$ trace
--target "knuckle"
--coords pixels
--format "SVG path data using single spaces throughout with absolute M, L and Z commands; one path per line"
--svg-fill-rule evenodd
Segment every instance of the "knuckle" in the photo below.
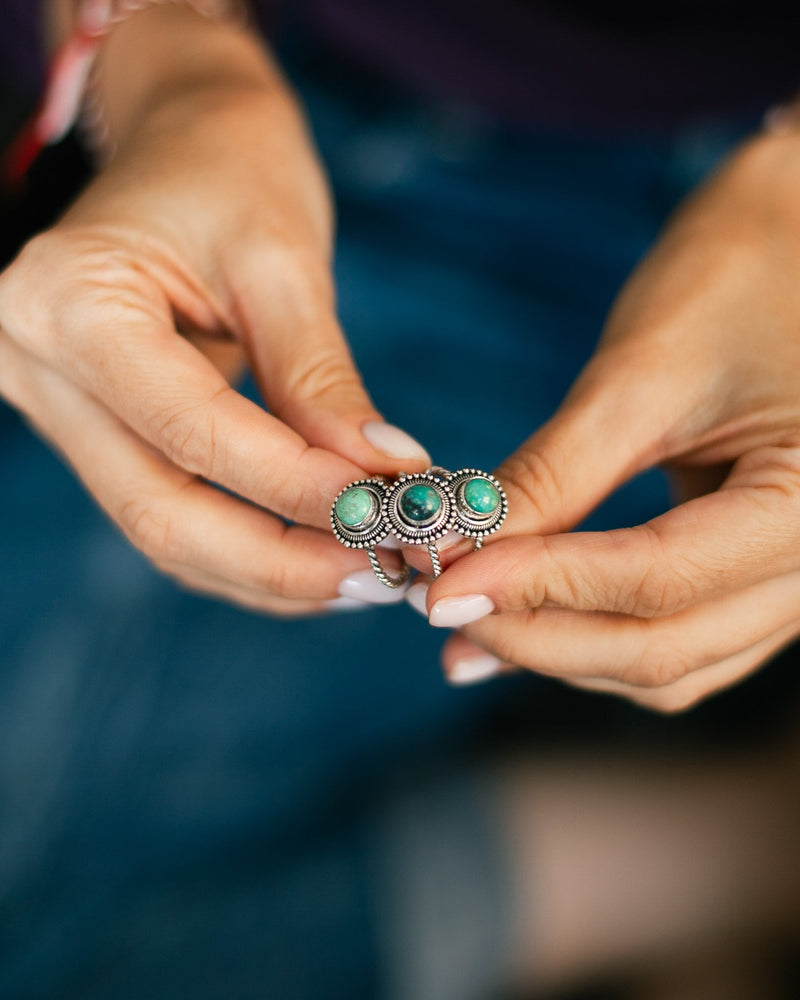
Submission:
M 257 589 L 273 597 L 298 598 L 304 596 L 297 586 L 294 574 L 290 573 L 288 565 L 279 557 L 266 564 L 260 565 L 253 574 L 252 585 Z
M 544 536 L 538 540 L 542 558 L 542 570 L 534 575 L 528 569 L 528 595 L 531 599 L 528 606 L 535 607 L 545 603 L 574 608 L 591 608 L 604 606 L 607 601 L 599 591 L 598 581 L 593 579 L 590 573 L 582 573 L 580 567 L 572 563 L 565 567 L 554 549 L 558 544 L 558 540 Z
M 187 471 L 214 480 L 224 476 L 224 451 L 219 444 L 213 407 L 219 396 L 232 390 L 227 384 L 206 400 L 173 404 L 154 413 L 148 421 L 148 432 L 151 439 L 161 450 L 170 461 Z
M 628 530 L 636 534 L 638 542 L 644 541 L 649 550 L 649 558 L 644 559 L 641 571 L 622 585 L 617 600 L 618 610 L 644 618 L 660 617 L 672 614 L 692 603 L 697 598 L 692 573 L 688 569 L 682 570 L 670 564 L 665 554 L 663 540 L 657 530 L 649 523 Z
M 126 502 L 120 509 L 116 520 L 132 544 L 146 555 L 158 566 L 166 566 L 181 561 L 185 552 L 185 544 L 181 533 L 173 517 L 165 511 L 156 509 L 151 505 L 138 499 Z M 168 574 L 175 576 L 175 571 L 172 567 Z
M 520 651 L 516 642 L 511 637 L 501 633 L 494 637 L 491 643 L 487 646 L 487 650 L 503 662 L 511 664 L 525 665 L 520 660 Z
M 531 537 L 524 552 L 511 550 L 504 558 L 505 571 L 500 581 L 501 587 L 499 599 L 503 608 L 509 611 L 521 611 L 527 608 L 536 609 L 552 596 L 548 589 L 548 582 L 552 583 L 553 573 L 549 571 L 554 561 L 551 556 L 547 537 Z M 547 566 L 544 571 L 535 569 L 543 565 Z
M 122 316 L 130 303 L 132 288 L 149 284 L 144 272 L 132 267 L 125 251 L 112 245 L 98 234 L 88 231 L 66 233 L 51 229 L 32 238 L 0 278 L 0 327 L 38 356 L 56 360 L 63 365 L 66 358 L 72 358 L 87 322 L 87 309 L 102 305 L 108 319 L 112 314 Z M 42 283 L 45 278 L 47 294 L 42 294 Z
M 542 527 L 553 533 L 558 533 L 570 527 L 566 520 L 559 517 L 559 512 L 566 509 L 563 484 L 556 470 L 543 452 L 522 448 L 504 462 L 497 473 L 507 488 L 520 495 L 521 499 L 526 503 Z
M 362 385 L 347 357 L 337 345 L 331 345 L 325 350 L 314 352 L 314 356 L 304 359 L 304 364 L 294 372 L 292 377 L 283 388 L 282 396 L 284 403 L 300 401 L 307 403 L 317 401 L 335 394 L 339 396 L 361 394 Z
M 319 467 L 319 450 L 307 444 L 303 443 L 293 463 L 281 463 L 270 470 L 270 491 L 275 503 L 270 503 L 271 509 L 275 510 L 290 521 L 314 525 L 328 530 L 329 523 L 330 497 L 320 486 Z
M 680 646 L 666 646 L 645 648 L 626 672 L 625 678 L 628 682 L 646 689 L 660 689 L 680 681 L 696 668 L 695 658 Z
M 40 321 L 41 297 L 31 293 L 43 274 L 52 272 L 49 263 L 51 235 L 43 234 L 35 237 L 26 244 L 13 262 L 0 277 L 0 326 L 9 336 L 18 341 L 29 340 L 42 325 Z
M 291 527 L 283 523 L 280 534 L 271 540 L 268 558 L 253 560 L 242 572 L 242 576 L 239 582 L 258 595 L 260 601 L 304 600 L 314 597 L 310 592 L 308 579 L 304 575 L 303 565 L 294 558 L 291 550 L 287 543 Z

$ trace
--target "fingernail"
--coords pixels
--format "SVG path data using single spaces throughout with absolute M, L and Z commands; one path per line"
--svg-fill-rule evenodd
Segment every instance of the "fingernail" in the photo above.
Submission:
M 366 610 L 372 606 L 368 603 L 353 597 L 343 596 L 325 602 L 325 606 L 328 611 L 335 613 Z
M 502 662 L 489 654 L 484 654 L 463 659 L 455 662 L 447 674 L 447 680 L 453 685 L 467 685 L 480 682 L 498 673 Z
M 385 538 L 381 542 L 377 543 L 377 547 L 389 550 L 399 550 L 402 548 L 402 544 L 396 536 L 390 534 Z
M 351 598 L 371 604 L 391 604 L 398 603 L 404 600 L 407 584 L 395 589 L 387 587 L 376 578 L 371 570 L 363 570 L 349 575 L 340 582 L 338 589 L 340 596 Z
M 371 445 L 391 458 L 405 458 L 430 464 L 431 459 L 426 450 L 413 438 L 398 427 L 379 421 L 369 421 L 362 426 L 362 432 L 364 436 Z
M 409 588 L 405 596 L 406 601 L 411 607 L 421 615 L 427 619 L 428 613 L 426 605 L 426 598 L 429 587 L 429 584 L 425 582 L 418 582 Z
M 430 624 L 437 627 L 456 628 L 478 620 L 491 613 L 494 609 L 494 604 L 488 596 L 480 594 L 461 595 L 442 598 L 434 604 L 429 616 Z

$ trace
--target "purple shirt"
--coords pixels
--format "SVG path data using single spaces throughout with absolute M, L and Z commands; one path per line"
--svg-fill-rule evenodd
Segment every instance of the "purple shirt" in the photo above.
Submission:
M 254 4 L 262 18 L 269 7 L 270 21 L 279 27 L 287 17 L 334 55 L 425 97 L 470 105 L 510 121 L 548 126 L 613 128 L 667 125 L 713 116 L 755 114 L 771 103 L 791 97 L 800 84 L 800 6 L 763 0 L 742 14 L 722 0 L 673 0 L 668 4 L 642 4 L 640 0 L 482 0 L 328 0 L 273 0 Z M 2 0 L 0 7 L 0 73 L 20 90 L 35 91 L 41 87 L 42 73 L 36 0 Z

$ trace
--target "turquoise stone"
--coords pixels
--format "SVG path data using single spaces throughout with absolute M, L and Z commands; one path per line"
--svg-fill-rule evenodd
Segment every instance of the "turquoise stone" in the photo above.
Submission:
M 373 507 L 373 499 L 371 494 L 368 490 L 358 487 L 353 487 L 345 492 L 336 503 L 336 514 L 341 523 L 351 527 L 362 523 L 369 515 Z
M 500 503 L 500 495 L 493 483 L 481 478 L 473 478 L 465 483 L 463 490 L 463 498 L 468 507 L 475 512 L 481 514 L 488 514 L 493 512 Z
M 441 499 L 435 489 L 423 483 L 419 483 L 409 487 L 401 496 L 399 500 L 399 510 L 404 519 L 411 523 L 416 524 L 424 523 L 434 518 L 441 508 Z

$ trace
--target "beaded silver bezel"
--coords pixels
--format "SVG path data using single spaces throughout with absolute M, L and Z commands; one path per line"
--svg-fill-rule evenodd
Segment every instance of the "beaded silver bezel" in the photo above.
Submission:
M 388 536 L 390 527 L 384 515 L 384 505 L 388 487 L 382 479 L 369 478 L 351 482 L 341 490 L 332 503 L 330 516 L 333 532 L 338 541 L 347 547 L 357 549 L 372 548 Z M 362 488 L 373 495 L 375 501 L 368 517 L 361 525 L 345 525 L 336 514 L 337 503 L 345 493 L 354 488 Z
M 455 499 L 444 478 L 438 475 L 427 472 L 415 474 L 403 474 L 388 488 L 383 507 L 384 516 L 392 533 L 405 545 L 427 545 L 439 539 L 452 530 L 456 516 L 456 506 Z M 418 526 L 410 525 L 399 513 L 399 502 L 404 492 L 415 485 L 427 485 L 435 490 L 441 501 L 441 508 L 430 523 Z
M 497 479 L 484 471 L 472 468 L 465 468 L 452 473 L 447 477 L 446 482 L 454 496 L 456 511 L 454 530 L 466 537 L 482 538 L 497 531 L 501 526 L 508 512 L 508 502 L 505 492 Z M 480 514 L 469 507 L 463 497 L 463 488 L 471 479 L 483 479 L 490 483 L 498 492 L 501 501 L 495 510 L 485 515 Z

